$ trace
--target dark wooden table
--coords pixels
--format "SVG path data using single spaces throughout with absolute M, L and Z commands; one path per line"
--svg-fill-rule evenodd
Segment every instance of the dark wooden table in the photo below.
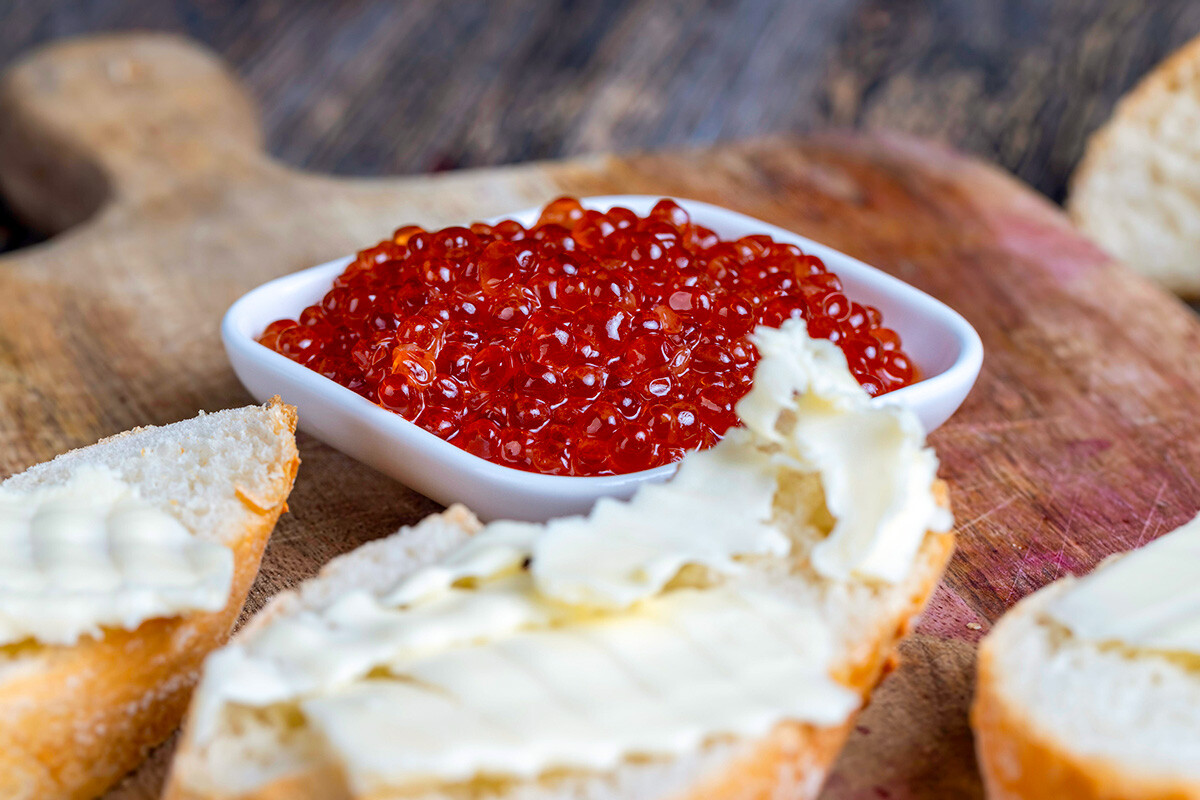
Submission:
M 364 0 L 342 2 L 195 0 L 0 0 L 0 67 L 39 44 L 61 37 L 107 30 L 152 29 L 178 32 L 206 43 L 230 61 L 255 92 L 264 110 L 269 149 L 287 162 L 336 173 L 369 175 L 418 172 L 551 158 L 588 152 L 641 150 L 819 129 L 830 126 L 896 129 L 940 140 L 999 163 L 1057 201 L 1089 133 L 1107 117 L 1115 100 L 1166 54 L 1200 31 L 1200 2 L 1181 0 L 746 0 L 740 3 L 693 0 L 597 0 L 460 2 Z M 0 210 L 0 250 L 35 241 L 37 235 Z

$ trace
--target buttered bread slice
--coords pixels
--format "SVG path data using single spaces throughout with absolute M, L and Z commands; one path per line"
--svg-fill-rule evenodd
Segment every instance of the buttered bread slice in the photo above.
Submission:
M 990 799 L 1028 800 L 1057 798 L 1147 800 L 1200 798 L 1200 522 L 1199 518 L 1137 550 L 1109 558 L 1086 577 L 1061 579 L 1026 598 L 1005 614 L 980 646 L 978 682 L 972 717 L 980 763 Z
M 850 375 L 841 352 L 827 341 L 809 339 L 800 321 L 755 334 L 761 357 L 753 389 L 737 408 L 745 427 L 731 430 L 715 448 L 686 457 L 673 481 L 643 487 L 629 503 L 602 499 L 590 515 L 536 524 L 498 522 L 484 527 L 459 506 L 332 562 L 318 578 L 274 600 L 234 641 L 207 661 L 166 791 L 170 798 L 512 798 L 815 797 L 853 718 L 937 581 L 952 549 L 951 521 L 936 459 L 911 411 L 873 404 Z
M 298 464 L 294 409 L 276 401 L 267 405 L 212 413 L 164 427 L 136 429 L 64 455 L 0 482 L 0 798 L 12 799 L 94 798 L 118 780 L 179 725 L 203 658 L 226 640 L 256 574 L 263 548 L 286 501 Z

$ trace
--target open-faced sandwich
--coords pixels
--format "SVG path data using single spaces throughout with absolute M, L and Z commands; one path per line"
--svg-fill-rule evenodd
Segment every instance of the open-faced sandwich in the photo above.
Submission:
M 1060 579 L 1026 598 L 1005 614 L 981 645 L 973 721 L 979 758 L 989 797 L 995 800 L 1101 800 L 1186 800 L 1200 797 L 1200 522 L 1199 518 L 1137 550 L 1109 558 L 1087 577 Z
M 903 408 L 873 404 L 834 345 L 808 337 L 800 320 L 760 330 L 754 339 L 761 356 L 752 390 L 737 407 L 741 422 L 715 448 L 686 455 L 673 481 L 643 487 L 630 503 L 602 499 L 590 515 L 537 524 L 498 522 L 484 527 L 459 506 L 331 562 L 319 577 L 281 595 L 207 662 L 172 769 L 166 796 L 179 800 L 294 798 L 555 798 L 814 797 L 858 712 L 935 585 L 952 550 L 951 519 L 936 460 L 914 415 Z
M 263 406 L 221 411 L 159 428 L 140 428 L 66 454 L 0 482 L 0 797 L 10 800 L 48 800 L 95 797 L 126 773 L 179 725 L 204 657 L 227 639 L 257 572 L 262 551 L 289 494 L 298 464 L 294 409 L 276 401 Z

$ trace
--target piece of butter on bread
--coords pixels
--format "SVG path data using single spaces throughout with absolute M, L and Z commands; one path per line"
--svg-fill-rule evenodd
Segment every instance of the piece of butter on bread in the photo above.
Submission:
M 297 468 L 294 409 L 276 400 L 265 406 L 226 410 L 161 427 L 140 428 L 65 454 L 0 482 L 0 796 L 9 800 L 61 800 L 98 796 L 120 779 L 175 730 L 185 710 L 203 658 L 226 640 L 256 575 L 262 551 L 288 496 Z M 241 500 L 242 491 L 261 499 L 266 506 L 255 510 Z
M 216 612 L 227 604 L 233 580 L 233 550 L 226 544 L 195 536 L 167 509 L 143 500 L 137 487 L 121 480 L 108 468 L 91 466 L 80 469 L 61 484 L 25 490 L 0 487 L 0 646 L 31 640 L 40 644 L 73 645 L 83 636 L 102 637 L 104 628 L 135 629 L 149 619 L 174 617 L 193 612 Z

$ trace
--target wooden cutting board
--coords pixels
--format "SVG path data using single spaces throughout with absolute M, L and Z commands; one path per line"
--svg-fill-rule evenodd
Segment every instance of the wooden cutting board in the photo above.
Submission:
M 988 355 L 978 385 L 959 413 L 932 437 L 951 487 L 958 521 L 959 550 L 918 633 L 903 646 L 904 665 L 878 691 L 826 787 L 827 799 L 980 797 L 967 720 L 975 644 L 1005 607 L 1045 583 L 1170 530 L 1200 509 L 1200 423 L 1194 411 L 1200 391 L 1200 325 L 1189 310 L 1113 262 L 1073 231 L 1055 206 L 994 168 L 927 144 L 885 136 L 830 135 L 809 140 L 756 142 L 700 151 L 584 159 L 420 177 L 354 180 L 300 173 L 271 160 L 263 152 L 253 101 L 221 64 L 197 46 L 170 37 L 138 35 L 73 41 L 42 50 L 12 68 L 0 83 L 0 185 L 20 213 L 61 234 L 46 244 L 0 258 L 0 475 L 132 426 L 164 423 L 249 401 L 225 361 L 217 323 L 232 300 L 261 282 L 356 250 L 407 222 L 441 226 L 540 204 L 559 194 L 648 193 L 699 199 L 730 207 L 837 247 L 924 289 L 962 312 L 980 332 Z M 435 510 L 435 504 L 308 437 L 301 437 L 302 466 L 291 503 L 269 547 L 250 607 L 310 574 L 330 558 Z M 166 748 L 113 795 L 125 798 L 155 797 Z

